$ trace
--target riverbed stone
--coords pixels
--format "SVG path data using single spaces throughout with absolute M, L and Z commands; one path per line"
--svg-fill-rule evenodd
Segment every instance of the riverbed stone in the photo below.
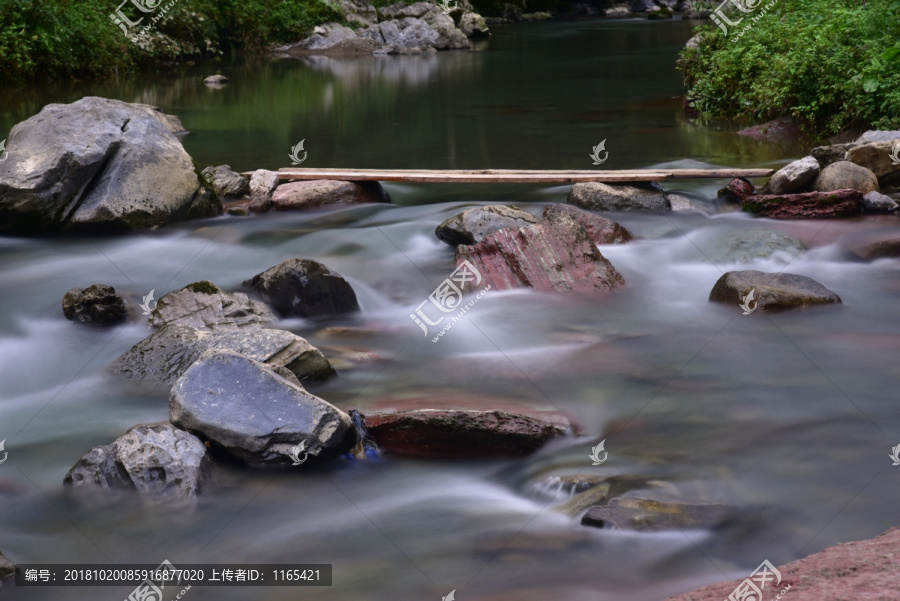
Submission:
M 147 104 L 137 103 L 133 103 L 134 106 L 142 108 L 155 118 L 161 121 L 164 126 L 174 135 L 178 136 L 182 136 L 189 133 L 178 116 L 164 113 L 158 106 Z
M 850 244 L 850 251 L 859 258 L 865 261 L 871 261 L 884 258 L 895 258 L 900 257 L 900 232 L 888 230 L 878 230 L 880 231 L 864 232 L 856 237 Z
M 540 291 L 575 291 L 585 293 L 606 293 L 625 284 L 624 278 L 600 252 L 583 225 L 573 215 L 555 212 L 536 224 L 517 229 L 508 228 L 488 234 L 482 241 L 474 245 L 456 247 L 455 259 L 458 265 L 467 260 L 480 272 L 484 284 L 498 290 L 527 287 Z
M 627 243 L 632 240 L 632 235 L 620 224 L 599 214 L 568 204 L 556 204 L 546 205 L 543 214 L 543 218 L 558 214 L 566 214 L 571 216 L 577 221 L 584 226 L 591 240 L 598 245 Z
M 275 318 L 268 306 L 258 301 L 251 299 L 244 293 L 235 293 L 223 291 L 210 281 L 200 281 L 188 285 L 181 289 L 166 294 L 159 298 L 149 320 L 150 325 L 154 327 L 162 327 L 170 325 L 184 326 L 206 331 L 235 329 L 248 326 L 267 325 L 273 322 Z
M 733 515 L 733 509 L 721 504 L 663 502 L 650 499 L 624 497 L 611 499 L 606 505 L 593 507 L 582 517 L 581 524 L 590 526 L 612 528 L 624 530 L 647 531 L 676 530 L 701 528 L 710 529 L 722 524 Z
M 221 74 L 215 74 L 204 78 L 203 83 L 207 85 L 219 86 L 223 86 L 230 82 L 229 78 Z
M 847 151 L 856 145 L 852 143 L 840 144 L 816 147 L 811 151 L 811 155 L 820 164 L 820 168 L 824 168 L 833 163 L 847 160 Z
M 744 178 L 733 178 L 726 187 L 718 191 L 717 196 L 728 199 L 742 201 L 754 195 L 756 191 L 755 186 L 748 180 Z
M 378 22 L 378 14 L 376 9 L 371 3 L 364 0 L 340 0 L 340 6 L 346 21 L 359 24 L 365 26 L 369 26 Z
M 336 207 L 372 203 L 390 203 L 390 198 L 379 182 L 356 182 L 325 180 L 309 180 L 282 184 L 275 189 L 272 196 L 272 208 L 277 211 L 296 210 L 303 210 L 327 207 Z
M 112 286 L 101 284 L 94 284 L 84 289 L 72 288 L 63 296 L 62 307 L 64 315 L 68 320 L 94 326 L 106 327 L 120 324 L 128 321 L 128 311 L 124 299 L 118 295 Z
M 15 571 L 15 564 L 10 560 L 0 551 L 0 580 L 5 580 L 14 577 Z
M 737 310 L 747 295 L 753 290 L 757 309 L 764 311 L 779 310 L 807 306 L 838 303 L 842 302 L 839 296 L 818 282 L 806 276 L 788 273 L 769 273 L 753 270 L 729 272 L 720 277 L 710 292 L 709 301 L 733 305 Z
M 207 332 L 184 326 L 173 325 L 164 327 L 139 342 L 117 359 L 110 368 L 112 373 L 123 376 L 136 383 L 157 389 L 167 388 L 179 377 L 207 350 L 224 350 L 237 352 L 252 359 L 275 366 L 282 366 L 292 371 L 300 381 L 317 381 L 327 379 L 335 374 L 333 367 L 319 350 L 304 339 L 288 331 L 269 328 L 255 327 L 213 332 Z
M 468 394 L 458 394 L 436 391 L 432 394 L 360 400 L 355 408 L 365 415 L 365 428 L 376 442 L 386 453 L 400 456 L 430 458 L 472 458 L 521 456 L 535 451 L 552 438 L 580 432 L 579 426 L 553 406 L 533 401 Z
M 466 12 L 460 17 L 459 28 L 461 32 L 469 38 L 490 37 L 490 30 L 483 16 L 477 13 L 471 12 Z
M 804 191 L 815 181 L 820 171 L 820 166 L 817 160 L 812 156 L 808 156 L 801 159 L 794 161 L 777 171 L 769 181 L 769 188 L 773 194 L 787 194 Z
M 169 410 L 170 421 L 177 427 L 194 433 L 213 447 L 251 466 L 262 467 L 292 466 L 291 450 L 299 445 L 314 458 L 326 458 L 348 451 L 357 444 L 357 434 L 350 418 L 346 413 L 306 391 L 303 387 L 284 379 L 264 364 L 233 352 L 212 351 L 203 354 L 175 383 L 170 393 Z
M 249 207 L 250 212 L 262 213 L 271 209 L 273 193 L 279 184 L 279 173 L 263 169 L 259 169 L 252 172 L 249 182 L 249 189 L 251 200 Z
M 211 463 L 206 446 L 196 437 L 169 424 L 157 425 L 137 425 L 110 444 L 95 447 L 77 462 L 65 476 L 64 483 L 77 489 L 133 489 L 140 493 L 160 500 L 169 499 L 184 501 L 194 500 L 210 477 Z
M 671 205 L 666 199 L 663 193 L 653 189 L 626 185 L 610 185 L 598 182 L 577 183 L 571 188 L 566 203 L 591 211 L 666 211 L 671 210 Z
M 857 190 L 844 189 L 828 192 L 812 192 L 778 195 L 757 195 L 744 200 L 742 204 L 742 209 L 757 216 L 781 219 L 816 218 L 837 218 L 851 216 L 861 213 L 863 205 L 863 195 Z
M 308 259 L 293 258 L 284 261 L 242 283 L 260 296 L 283 316 L 315 317 L 339 315 L 356 312 L 360 309 L 356 295 L 352 287 L 341 275 L 322 264 Z
M 863 208 L 865 212 L 875 213 L 882 212 L 892 212 L 897 210 L 900 205 L 889 196 L 873 191 L 864 195 L 863 200 Z
M 855 144 L 866 144 L 874 142 L 882 142 L 889 141 L 900 142 L 900 130 L 868 130 L 855 140 Z
M 239 174 L 230 169 L 230 165 L 222 165 L 218 166 L 209 166 L 203 169 L 202 174 L 210 184 L 213 189 L 220 198 L 229 197 L 238 197 L 249 193 L 249 181 Z
M 879 191 L 878 178 L 872 171 L 848 161 L 839 161 L 829 165 L 821 170 L 813 185 L 813 190 L 819 192 L 827 192 L 851 189 L 859 192 L 863 195 L 872 191 Z
M 36 115 L 14 126 L 8 138 L 9 158 L 0 164 L 0 230 L 23 234 L 41 234 L 64 230 L 111 232 L 159 226 L 188 219 L 218 215 L 222 210 L 221 203 L 199 174 L 181 143 L 160 120 L 142 107 L 107 98 L 87 97 L 70 104 L 48 104 Z
M 866 168 L 876 176 L 879 181 L 894 182 L 900 179 L 900 162 L 894 163 L 892 157 L 893 146 L 900 144 L 900 140 L 884 140 L 858 145 L 848 150 L 847 160 L 859 166 Z
M 500 205 L 490 205 L 481 207 L 468 209 L 445 220 L 434 230 L 437 238 L 451 245 L 455 246 L 460 244 L 469 245 L 480 242 L 489 234 L 504 228 L 517 228 L 536 223 L 540 220 L 530 214 L 515 207 Z

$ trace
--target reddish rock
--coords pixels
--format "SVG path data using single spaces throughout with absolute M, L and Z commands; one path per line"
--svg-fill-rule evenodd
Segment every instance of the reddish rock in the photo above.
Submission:
M 272 209 L 277 210 L 301 210 L 317 208 L 328 206 L 341 206 L 370 203 L 385 203 L 390 202 L 390 198 L 378 182 L 354 182 L 323 180 L 314 180 L 310 181 L 299 181 L 279 185 L 274 191 L 272 198 Z
M 540 291 L 554 291 L 605 292 L 623 285 L 625 280 L 601 254 L 584 227 L 572 215 L 565 213 L 552 213 L 539 223 L 518 229 L 503 229 L 488 235 L 478 244 L 458 247 L 456 253 L 457 265 L 466 259 L 475 266 L 492 289 L 506 289 L 530 287 Z
M 871 261 L 883 258 L 891 258 L 900 257 L 900 233 L 888 231 L 875 231 L 877 232 L 867 233 L 857 237 L 852 244 L 850 248 L 851 252 L 866 261 Z
M 426 396 L 400 399 L 386 398 L 370 400 L 355 408 L 365 415 L 364 423 L 369 434 L 384 451 L 393 454 L 414 457 L 449 458 L 471 458 L 520 456 L 535 451 L 551 438 L 578 433 L 579 429 L 570 419 L 554 407 L 525 400 L 458 394 L 435 393 Z
M 755 188 L 751 182 L 743 178 L 734 178 L 729 183 L 727 190 L 739 199 L 744 200 L 755 194 Z
M 789 592 L 783 597 L 784 601 L 836 601 L 847 599 L 858 601 L 880 601 L 897 598 L 895 592 L 900 581 L 900 566 L 895 557 L 900 541 L 900 529 L 895 528 L 873 539 L 836 545 L 806 558 L 777 567 L 782 579 L 777 585 L 773 582 L 763 589 L 764 599 L 773 599 L 789 585 Z M 727 599 L 744 578 L 706 586 L 676 597 L 671 597 L 666 601 L 720 601 Z M 749 576 L 753 568 L 749 568 L 745 577 Z
M 858 214 L 862 212 L 863 202 L 863 195 L 855 190 L 846 189 L 829 192 L 811 192 L 796 194 L 774 195 L 757 195 L 743 201 L 742 209 L 758 216 L 782 219 L 817 218 L 833 218 L 844 217 Z
M 545 207 L 543 214 L 544 219 L 553 214 L 569 214 L 584 226 L 588 234 L 595 244 L 611 244 L 624 243 L 632 240 L 632 236 L 626 229 L 616 222 L 600 215 L 568 204 L 553 204 Z
M 770 142 L 790 142 L 798 139 L 799 135 L 799 126 L 789 117 L 783 117 L 765 123 L 746 128 L 737 132 L 737 134 L 747 136 L 759 140 Z

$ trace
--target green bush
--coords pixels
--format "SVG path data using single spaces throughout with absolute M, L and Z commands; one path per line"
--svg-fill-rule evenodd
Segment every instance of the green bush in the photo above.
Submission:
M 0 0 L 0 81 L 21 82 L 38 76 L 57 79 L 87 76 L 103 77 L 145 66 L 182 60 L 188 56 L 215 54 L 234 49 L 256 51 L 273 44 L 295 41 L 306 36 L 315 25 L 329 21 L 342 21 L 342 15 L 336 3 L 325 0 L 179 0 L 133 44 L 108 16 L 119 7 L 120 0 Z M 142 15 L 130 2 L 121 8 L 134 21 Z M 158 11 L 144 15 L 143 26 L 162 13 Z
M 746 15 L 743 23 L 726 37 L 718 28 L 705 25 L 697 29 L 702 39 L 699 48 L 685 48 L 679 61 L 688 89 L 688 100 L 702 115 L 760 121 L 787 115 L 794 116 L 805 129 L 834 134 L 849 126 L 862 125 L 884 128 L 900 128 L 900 0 L 776 0 L 774 6 L 754 23 L 749 20 L 758 12 Z M 749 24 L 750 28 L 740 37 L 736 36 Z

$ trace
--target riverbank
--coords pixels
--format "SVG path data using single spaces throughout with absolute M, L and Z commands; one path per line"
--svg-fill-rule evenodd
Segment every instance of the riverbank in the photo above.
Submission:
M 777 567 L 778 573 L 772 573 L 763 589 L 764 599 L 775 599 L 787 597 L 791 601 L 838 601 L 851 598 L 857 601 L 881 601 L 897 597 L 895 592 L 900 586 L 900 564 L 896 561 L 895 554 L 900 542 L 900 528 L 894 528 L 872 539 L 839 544 L 799 560 Z M 743 578 L 709 585 L 676 597 L 671 597 L 666 601 L 720 601 L 728 597 L 744 582 Z

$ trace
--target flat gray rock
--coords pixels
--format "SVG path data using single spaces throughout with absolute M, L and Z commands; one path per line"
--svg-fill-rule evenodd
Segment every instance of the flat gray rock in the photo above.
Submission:
M 291 457 L 293 450 L 299 446 L 302 450 L 300 457 L 307 453 L 315 458 L 325 458 L 349 451 L 357 442 L 356 431 L 348 414 L 307 392 L 304 388 L 281 377 L 264 364 L 232 352 L 207 352 L 177 380 L 170 393 L 170 421 L 179 428 L 195 433 L 218 449 L 252 466 L 263 467 L 291 466 L 294 462 Z
M 482 207 L 468 209 L 445 220 L 434 230 L 437 238 L 453 246 L 461 244 L 470 245 L 481 241 L 489 234 L 508 227 L 518 228 L 537 223 L 539 219 L 526 212 L 514 207 L 502 205 L 489 205 Z
M 567 203 L 586 210 L 595 211 L 671 211 L 671 205 L 662 192 L 651 189 L 625 185 L 619 185 L 613 186 L 597 182 L 577 183 L 572 188 L 568 196 Z
M 734 305 L 737 310 L 751 291 L 754 292 L 752 301 L 756 303 L 755 307 L 763 311 L 779 310 L 807 306 L 838 303 L 842 302 L 839 296 L 816 281 L 806 276 L 787 273 L 767 273 L 753 270 L 729 272 L 720 277 L 710 293 L 709 301 Z M 751 309 L 755 310 L 751 301 L 747 306 Z

